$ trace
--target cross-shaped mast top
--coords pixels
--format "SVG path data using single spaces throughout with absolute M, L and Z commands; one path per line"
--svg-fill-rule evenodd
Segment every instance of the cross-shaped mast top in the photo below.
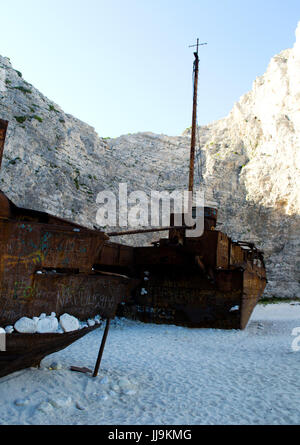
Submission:
M 199 43 L 199 37 L 197 40 L 197 44 L 195 45 L 191 45 L 188 47 L 192 48 L 197 47 L 197 49 L 196 53 L 198 56 L 199 46 L 207 45 L 207 43 Z

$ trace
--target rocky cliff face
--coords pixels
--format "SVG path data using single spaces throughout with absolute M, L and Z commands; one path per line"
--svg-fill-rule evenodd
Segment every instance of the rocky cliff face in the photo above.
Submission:
M 103 139 L 99 138 L 93 128 L 70 115 L 65 114 L 58 105 L 49 100 L 31 85 L 24 80 L 21 73 L 13 69 L 9 60 L 0 56 L 0 117 L 9 121 L 9 125 L 3 159 L 0 182 L 1 188 L 17 205 L 46 211 L 90 226 L 95 218 L 91 217 L 96 210 L 95 194 L 97 187 L 101 186 L 105 177 L 109 178 L 109 172 L 104 155 L 107 145 Z
M 252 91 L 244 95 L 226 118 L 199 129 L 200 144 L 199 159 L 202 165 L 203 178 L 200 185 L 205 189 L 207 199 L 216 201 L 219 206 L 219 228 L 235 239 L 253 241 L 265 252 L 269 283 L 266 290 L 266 296 L 289 297 L 300 297 L 300 215 L 300 140 L 300 26 L 297 27 L 295 48 L 284 51 L 272 59 L 265 75 L 256 79 Z M 91 226 L 95 223 L 97 193 L 104 189 L 117 190 L 119 182 L 127 182 L 129 190 L 171 190 L 187 188 L 189 148 L 190 141 L 188 129 L 182 136 L 174 137 L 145 133 L 123 136 L 116 139 L 106 140 L 99 138 L 92 128 L 62 111 L 57 105 L 46 98 L 31 85 L 24 81 L 21 74 L 13 69 L 8 59 L 0 57 L 0 117 L 10 122 L 1 175 L 1 189 L 18 205 L 46 211 Z M 133 237 L 130 242 L 135 244 L 149 242 L 149 236 Z

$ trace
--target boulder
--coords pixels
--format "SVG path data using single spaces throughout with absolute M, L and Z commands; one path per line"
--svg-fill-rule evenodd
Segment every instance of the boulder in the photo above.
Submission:
M 80 323 L 78 319 L 68 314 L 65 314 L 61 316 L 59 320 L 60 322 L 60 324 L 64 332 L 71 332 L 80 329 Z
M 31 319 L 26 317 L 23 317 L 15 323 L 14 328 L 18 333 L 27 333 L 31 334 L 36 333 L 37 327 L 35 321 Z

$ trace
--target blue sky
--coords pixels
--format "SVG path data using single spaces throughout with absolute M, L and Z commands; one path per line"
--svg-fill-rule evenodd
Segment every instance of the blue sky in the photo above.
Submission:
M 123 134 L 146 131 L 176 135 L 191 125 L 193 51 L 187 47 L 195 42 L 197 37 L 209 45 L 201 48 L 200 55 L 201 60 L 199 86 L 199 123 L 204 124 L 225 116 L 242 94 L 251 89 L 254 78 L 264 73 L 271 57 L 294 44 L 296 24 L 300 19 L 300 0 L 98 0 L 15 0 L 11 2 L 0 0 L 1 8 L 0 54 L 10 57 L 14 67 L 23 73 L 23 77 L 66 111 L 90 124 L 104 137 L 115 137 Z

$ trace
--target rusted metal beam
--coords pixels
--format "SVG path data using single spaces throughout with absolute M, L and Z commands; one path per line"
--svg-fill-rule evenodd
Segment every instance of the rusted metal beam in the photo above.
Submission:
M 138 234 L 149 233 L 161 232 L 170 230 L 175 229 L 192 229 L 192 227 L 182 226 L 170 226 L 166 227 L 160 228 L 144 229 L 141 229 L 129 231 L 119 232 L 112 232 L 107 234 L 109 237 L 122 236 Z
M 110 319 L 108 318 L 107 320 L 105 329 L 101 344 L 97 360 L 95 367 L 94 374 L 93 372 L 93 377 L 97 377 L 98 375 L 99 370 L 103 354 L 106 341 L 110 325 Z
M 72 366 L 70 368 L 71 371 L 76 372 L 87 374 L 91 374 L 93 371 L 88 368 L 84 367 L 80 367 Z

